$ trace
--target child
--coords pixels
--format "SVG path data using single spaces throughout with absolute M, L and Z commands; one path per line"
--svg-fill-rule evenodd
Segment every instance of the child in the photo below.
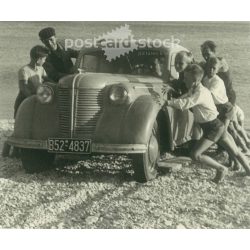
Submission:
M 202 81 L 204 86 L 210 90 L 212 94 L 213 99 L 219 113 L 218 118 L 224 123 L 225 127 L 225 132 L 227 132 L 230 121 L 233 119 L 234 115 L 234 110 L 233 106 L 229 101 L 226 92 L 225 86 L 223 81 L 217 74 L 221 66 L 221 62 L 218 58 L 214 57 L 210 57 L 207 62 L 206 65 L 206 75 L 203 79 Z M 234 130 L 230 130 L 231 132 L 232 133 L 228 134 L 228 138 L 234 143 L 234 140 L 236 140 L 238 145 L 240 144 L 245 150 L 244 144 L 240 143 L 242 142 L 237 136 L 237 132 Z M 239 164 L 236 160 L 235 165 L 235 169 L 239 169 Z M 232 162 L 232 159 L 233 155 L 230 155 L 230 162 Z
M 186 67 L 190 64 L 194 62 L 194 60 L 193 56 L 191 52 L 183 51 L 181 51 L 177 53 L 175 59 L 175 68 L 178 73 L 179 73 L 179 77 L 178 80 L 176 80 L 172 81 L 172 86 L 176 91 L 179 95 L 179 96 L 185 94 L 187 91 L 187 89 L 184 82 L 184 71 Z
M 210 57 L 212 58 L 209 58 L 206 64 L 206 76 L 204 77 L 202 81 L 204 86 L 210 90 L 212 94 L 213 99 L 219 113 L 218 119 L 219 118 L 225 125 L 225 129 L 227 129 L 230 121 L 233 118 L 234 114 L 233 110 L 233 106 L 229 101 L 226 92 L 225 86 L 223 81 L 217 74 L 221 66 L 221 63 L 219 59 L 215 57 Z
M 15 102 L 14 109 L 14 118 L 15 118 L 18 108 L 24 99 L 28 97 L 29 96 L 36 94 L 36 90 L 38 86 L 44 82 L 47 78 L 46 72 L 42 66 L 44 63 L 49 52 L 45 47 L 38 45 L 34 47 L 33 47 L 30 52 L 30 63 L 24 66 L 19 70 L 18 74 L 19 88 L 19 92 Z
M 19 92 L 16 98 L 14 106 L 14 118 L 16 117 L 17 111 L 21 103 L 28 97 L 35 94 L 38 87 L 41 84 L 47 79 L 47 75 L 43 67 L 42 66 L 44 63 L 49 52 L 45 47 L 38 45 L 34 47 L 33 47 L 30 52 L 30 63 L 22 67 L 18 72 L 18 76 Z M 17 148 L 13 146 L 13 149 L 11 153 L 10 152 L 10 146 L 6 144 L 5 147 L 4 152 L 4 156 L 8 156 L 10 153 L 10 157 L 19 157 L 19 152 Z
M 172 87 L 175 89 L 176 93 L 173 97 L 178 97 L 188 92 L 188 91 L 184 82 L 184 71 L 188 65 L 193 64 L 194 62 L 194 58 L 192 53 L 187 51 L 181 51 L 176 54 L 175 61 L 175 68 L 178 73 L 179 73 L 179 77 L 178 80 L 176 80 L 172 81 Z M 193 140 L 188 142 L 186 145 L 188 146 L 188 150 L 190 150 L 196 142 L 196 140 L 200 138 L 202 133 L 199 125 L 195 123 L 193 125 L 193 131 L 192 136 Z
M 216 50 L 217 46 L 213 41 L 207 40 L 209 41 L 205 41 L 201 46 L 201 51 L 202 55 L 205 60 L 205 62 L 202 62 L 201 65 L 203 68 L 204 69 L 205 69 L 207 61 L 212 57 L 216 57 L 220 60 L 221 64 L 217 74 L 223 81 L 225 85 L 226 91 L 230 103 L 234 105 L 235 105 L 236 99 L 236 94 L 233 88 L 232 83 L 231 73 L 228 65 L 225 59 L 220 57 L 217 57 L 216 54 Z
M 187 66 L 184 72 L 184 81 L 188 90 L 187 94 L 181 98 L 177 99 L 167 100 L 166 105 L 183 110 L 192 108 L 195 121 L 200 124 L 203 131 L 203 135 L 201 139 L 197 142 L 191 154 L 192 158 L 195 160 L 208 165 L 216 170 L 216 177 L 212 180 L 216 183 L 218 183 L 223 179 L 227 172 L 227 168 L 210 157 L 204 154 L 205 151 L 215 143 L 218 142 L 224 147 L 232 152 L 235 156 L 242 164 L 246 170 L 247 174 L 250 175 L 250 169 L 248 163 L 244 157 L 237 149 L 237 145 L 231 145 L 231 143 L 228 139 L 227 135 L 224 131 L 224 124 L 217 118 L 218 112 L 213 100 L 211 92 L 201 84 L 201 80 L 203 76 L 203 71 L 201 67 L 197 64 L 193 64 Z

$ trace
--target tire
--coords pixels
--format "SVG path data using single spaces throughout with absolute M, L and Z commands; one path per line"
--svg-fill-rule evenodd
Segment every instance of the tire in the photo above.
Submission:
M 132 155 L 132 159 L 135 175 L 135 181 L 143 183 L 149 181 L 156 178 L 158 174 L 158 169 L 157 162 L 159 158 L 160 154 L 160 153 L 158 126 L 156 122 L 155 123 L 150 136 L 146 153 Z
M 55 154 L 48 153 L 48 152 L 44 150 L 30 149 L 21 149 L 21 158 L 22 164 L 26 172 L 32 174 L 32 173 L 36 173 L 52 169 L 53 167 L 53 163 L 55 158 Z
M 2 152 L 2 157 L 8 157 L 10 152 L 11 146 L 6 142 L 4 142 Z

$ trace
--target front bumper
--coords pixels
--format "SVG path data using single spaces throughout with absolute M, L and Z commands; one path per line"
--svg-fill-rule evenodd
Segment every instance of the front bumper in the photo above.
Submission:
M 147 148 L 147 145 L 141 144 L 108 144 L 96 143 L 92 143 L 91 147 L 92 147 L 91 153 L 103 153 L 118 154 L 145 153 Z M 9 144 L 13 146 L 21 148 L 38 149 L 48 150 L 47 140 L 39 140 L 23 139 L 11 137 L 8 137 L 7 142 Z

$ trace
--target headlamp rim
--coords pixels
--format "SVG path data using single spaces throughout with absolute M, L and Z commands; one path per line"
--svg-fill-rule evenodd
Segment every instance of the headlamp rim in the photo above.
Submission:
M 113 104 L 117 105 L 121 105 L 127 102 L 129 98 L 129 93 L 128 89 L 123 85 L 121 84 L 118 84 L 114 85 L 110 88 L 109 93 L 109 99 Z M 120 89 L 119 88 L 124 90 L 126 93 L 122 99 L 115 100 L 111 98 L 112 94 L 114 94 L 114 90 L 116 89 Z
M 50 91 L 51 95 L 51 97 L 49 101 L 47 102 L 41 102 L 41 101 L 37 96 L 37 98 L 41 104 L 48 104 L 52 102 L 53 100 L 54 95 L 54 91 L 52 87 L 46 84 L 44 84 L 40 85 L 37 89 L 36 94 L 38 97 L 38 92 L 39 88 L 44 88 L 44 89 L 46 88 Z

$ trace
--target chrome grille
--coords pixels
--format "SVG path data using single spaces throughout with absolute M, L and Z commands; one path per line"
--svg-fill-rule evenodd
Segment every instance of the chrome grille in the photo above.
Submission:
M 91 139 L 94 133 L 97 122 L 100 116 L 102 110 L 102 106 L 103 98 L 102 91 L 98 89 L 78 89 L 78 91 L 76 97 L 76 108 L 74 124 L 75 125 L 74 134 L 75 137 L 89 138 Z
M 102 106 L 103 97 L 101 89 L 87 89 L 81 88 L 75 90 L 75 102 L 74 119 L 73 138 L 81 138 L 92 139 L 93 137 L 96 125 L 101 113 L 103 104 Z M 71 133 L 70 134 L 71 124 L 71 107 L 72 93 L 70 89 L 60 89 L 59 94 L 59 118 L 60 124 L 61 136 L 65 137 L 69 137 Z
M 72 95 L 72 91 L 71 89 L 59 88 L 58 101 L 59 116 L 59 120 L 60 136 L 62 137 L 66 137 L 66 138 L 70 137 L 71 115 L 71 105 Z

